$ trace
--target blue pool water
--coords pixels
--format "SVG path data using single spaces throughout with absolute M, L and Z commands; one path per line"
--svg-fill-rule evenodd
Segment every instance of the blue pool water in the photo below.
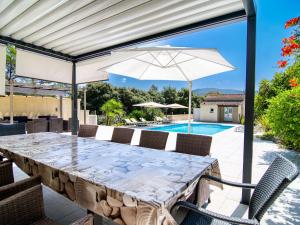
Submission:
M 191 126 L 191 133 L 193 134 L 212 135 L 228 129 L 234 127 L 229 125 L 211 124 L 206 124 L 202 123 L 196 124 L 197 123 L 192 123 Z M 182 123 L 184 124 L 177 124 L 161 126 L 149 128 L 149 130 L 163 131 L 170 132 L 184 133 L 188 133 L 188 124 L 186 123 Z

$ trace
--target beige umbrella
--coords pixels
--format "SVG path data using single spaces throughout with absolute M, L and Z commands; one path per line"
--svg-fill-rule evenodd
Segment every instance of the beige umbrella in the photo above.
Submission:
M 179 109 L 187 109 L 188 107 L 175 103 L 173 104 L 166 105 L 166 108 Z
M 132 105 L 138 107 L 153 108 L 166 108 L 166 106 L 162 104 L 154 102 L 147 102 L 143 103 Z

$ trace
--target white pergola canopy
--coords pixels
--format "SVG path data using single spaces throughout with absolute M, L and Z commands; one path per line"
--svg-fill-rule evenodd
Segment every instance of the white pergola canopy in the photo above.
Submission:
M 167 1 L 155 0 L 59 0 L 26 0 L 22 1 L 16 0 L 2 0 L 0 3 L 0 35 L 23 41 L 25 42 L 70 55 L 75 56 L 122 43 L 134 40 L 201 21 L 239 11 L 245 9 L 241 0 L 171 0 Z

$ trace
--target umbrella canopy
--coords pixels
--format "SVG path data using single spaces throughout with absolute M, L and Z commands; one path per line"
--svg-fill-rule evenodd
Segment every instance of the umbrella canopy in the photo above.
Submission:
M 166 105 L 167 108 L 178 109 L 184 109 L 188 108 L 188 107 L 175 103 L 173 104 Z
M 192 81 L 201 78 L 223 72 L 234 70 L 234 67 L 227 61 L 223 57 L 216 49 L 210 49 L 192 48 L 178 47 L 165 46 L 161 47 L 153 47 L 125 49 L 112 52 L 110 59 L 112 63 L 111 66 L 105 68 L 107 72 L 126 76 L 142 80 L 164 80 L 187 81 L 189 85 L 189 100 L 188 129 L 190 133 L 191 104 L 192 90 Z
M 132 105 L 138 107 L 153 108 L 165 108 L 166 106 L 162 104 L 154 102 L 145 102 L 147 103 L 143 103 Z

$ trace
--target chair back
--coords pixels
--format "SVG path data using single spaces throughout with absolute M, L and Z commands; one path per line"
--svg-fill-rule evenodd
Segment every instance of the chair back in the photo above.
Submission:
M 61 118 L 50 118 L 49 121 L 49 132 L 51 132 L 62 133 L 63 131 L 63 119 Z
M 282 156 L 278 156 L 272 163 L 262 177 L 256 187 L 251 198 L 249 206 L 249 219 L 255 218 L 260 221 L 264 214 L 286 187 L 297 177 L 299 173 L 295 165 L 291 162 Z
M 10 161 L 4 161 L 0 162 L 0 187 L 4 186 L 5 185 L 10 184 L 14 182 L 13 169 L 12 162 Z
M 25 123 L 16 123 L 14 124 L 0 124 L 0 136 L 13 135 L 21 134 L 25 134 L 26 133 L 25 130 L 26 130 L 25 127 Z
M 194 155 L 202 156 L 206 156 L 210 154 L 210 149 L 212 140 L 212 136 L 207 136 L 190 134 L 186 134 L 178 133 L 177 136 L 176 148 L 176 152 Z
M 165 148 L 169 133 L 168 132 L 154 131 L 146 130 L 142 130 L 141 133 L 140 142 L 139 146 L 149 148 L 164 150 Z
M 27 131 L 27 133 L 35 133 L 44 132 L 48 132 L 48 121 L 45 119 L 33 119 L 32 121 L 28 121 L 26 125 Z
M 97 132 L 98 126 L 99 125 L 80 125 L 78 135 L 78 137 L 95 137 Z
M 134 129 L 126 128 L 115 127 L 113 131 L 112 137 L 111 141 L 113 142 L 125 144 L 130 144 L 131 142 L 134 131 Z

